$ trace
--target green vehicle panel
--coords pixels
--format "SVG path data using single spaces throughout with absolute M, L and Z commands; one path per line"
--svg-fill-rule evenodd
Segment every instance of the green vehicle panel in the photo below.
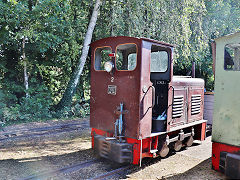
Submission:
M 231 145 L 240 146 L 240 32 L 230 35 L 224 36 L 215 40 L 215 44 L 213 48 L 214 52 L 213 57 L 215 60 L 215 84 L 214 105 L 213 122 L 213 126 L 212 141 Z

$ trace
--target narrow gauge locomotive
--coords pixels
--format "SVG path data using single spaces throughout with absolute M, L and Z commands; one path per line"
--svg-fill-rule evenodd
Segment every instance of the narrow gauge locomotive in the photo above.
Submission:
M 203 141 L 205 138 L 206 122 L 203 118 L 204 86 L 204 80 L 195 78 L 173 76 L 173 53 L 174 45 L 169 44 L 150 39 L 119 36 L 106 38 L 96 41 L 91 44 L 91 92 L 90 121 L 92 141 L 92 146 L 97 154 L 101 157 L 107 158 L 119 163 L 124 163 L 141 164 L 141 160 L 145 157 L 166 157 L 171 147 L 177 152 L 184 146 L 191 146 L 194 139 Z
M 240 179 L 240 119 L 239 115 L 240 103 L 240 59 L 240 32 L 233 34 L 224 36 L 217 39 L 215 41 L 212 45 L 213 49 L 213 59 L 215 66 L 215 80 L 214 111 L 213 116 L 212 143 L 212 161 L 213 169 L 220 171 L 224 173 L 229 177 L 235 179 Z

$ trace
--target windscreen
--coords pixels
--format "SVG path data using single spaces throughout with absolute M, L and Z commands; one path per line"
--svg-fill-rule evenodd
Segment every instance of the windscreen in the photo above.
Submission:
M 136 44 L 122 44 L 117 46 L 116 57 L 116 66 L 117 70 L 126 70 L 131 71 L 135 69 L 137 64 L 137 48 Z
M 225 46 L 224 55 L 224 68 L 225 70 L 240 71 L 240 44 L 228 44 Z
M 112 53 L 112 49 L 109 47 L 99 47 L 101 48 L 97 48 L 95 51 L 95 66 L 94 64 L 95 70 L 104 70 L 104 65 L 107 61 L 111 61 L 111 57 L 109 57 L 109 53 L 110 54 Z
M 164 50 L 160 47 L 159 46 L 153 45 L 151 49 L 151 72 L 166 72 L 168 68 L 168 52 Z

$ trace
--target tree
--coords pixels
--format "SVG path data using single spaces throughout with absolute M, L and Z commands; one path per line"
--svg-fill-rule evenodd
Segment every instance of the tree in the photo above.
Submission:
M 26 94 L 26 98 L 30 97 L 29 96 L 28 89 L 29 89 L 28 78 L 29 80 L 28 76 L 27 67 L 27 62 L 25 52 L 25 46 L 26 38 L 24 35 L 22 42 L 22 55 L 24 72 L 24 83 Z
M 27 120 L 42 118 L 49 118 L 55 112 L 50 112 L 50 107 L 54 105 L 58 101 L 62 94 L 64 85 L 69 81 L 72 70 L 75 67 L 83 41 L 82 35 L 86 29 L 87 23 L 88 12 L 90 1 L 86 0 L 20 0 L 11 0 L 7 1 L 0 1 L 0 67 L 0 89 L 4 95 L 0 97 L 0 101 L 5 104 L 5 110 L 0 112 L 0 119 L 4 117 L 4 121 Z M 29 89 L 26 91 L 23 74 L 28 75 L 29 85 Z M 87 80 L 85 71 L 84 73 L 84 84 Z M 23 37 L 25 37 L 25 45 L 23 49 L 23 42 Z M 26 93 L 29 93 L 29 98 L 26 98 Z M 34 2 L 29 6 L 29 1 Z M 32 7 L 31 11 L 28 10 Z M 23 56 L 24 51 L 25 57 Z
M 89 41 L 84 43 L 85 37 L 93 11 L 93 0 L 1 0 L 0 6 L 0 106 L 4 107 L 0 112 L 0 119 L 23 120 L 46 118 L 57 115 L 66 117 L 72 114 L 67 111 L 58 114 L 54 111 L 58 103 L 59 109 L 71 106 L 71 112 L 79 117 L 87 112 L 90 88 L 90 58 L 87 54 Z M 98 12 L 100 16 L 97 21 L 91 41 L 111 36 L 120 36 L 145 37 L 176 44 L 174 56 L 174 74 L 184 75 L 191 71 L 191 62 L 196 61 L 196 76 L 205 78 L 207 89 L 213 89 L 212 61 L 210 43 L 214 38 L 240 30 L 240 4 L 238 0 L 136 0 L 103 0 Z M 28 91 L 25 85 L 24 73 L 28 77 L 29 85 Z M 25 47 L 22 46 L 25 38 Z M 29 97 L 25 98 L 28 92 Z
M 77 86 L 79 83 L 80 76 L 82 73 L 87 57 L 89 49 L 89 45 L 91 41 L 93 33 L 96 23 L 100 6 L 101 4 L 101 0 L 96 0 L 95 4 L 90 21 L 86 34 L 84 42 L 81 56 L 77 66 L 69 82 L 61 100 L 60 101 L 57 106 L 57 110 L 61 110 L 65 108 L 69 108 L 71 106 L 72 98 L 76 91 Z

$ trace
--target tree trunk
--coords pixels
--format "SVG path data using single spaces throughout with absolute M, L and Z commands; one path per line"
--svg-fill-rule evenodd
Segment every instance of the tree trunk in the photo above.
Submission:
M 91 42 L 93 31 L 95 27 L 99 10 L 101 2 L 101 0 L 96 0 L 96 1 L 92 15 L 88 28 L 86 34 L 83 47 L 81 56 L 78 64 L 70 80 L 64 93 L 62 98 L 58 104 L 56 108 L 58 111 L 64 109 L 64 108 L 68 108 L 71 106 L 72 98 L 76 91 L 76 89 L 79 83 L 81 73 L 82 73 L 87 57 L 89 49 L 89 45 Z
M 29 93 L 27 92 L 29 88 L 28 79 L 29 79 L 28 77 L 27 68 L 27 64 L 25 52 L 25 41 L 26 39 L 24 35 L 22 43 L 22 55 L 24 70 L 24 84 L 26 92 L 26 98 L 27 98 L 29 97 Z

